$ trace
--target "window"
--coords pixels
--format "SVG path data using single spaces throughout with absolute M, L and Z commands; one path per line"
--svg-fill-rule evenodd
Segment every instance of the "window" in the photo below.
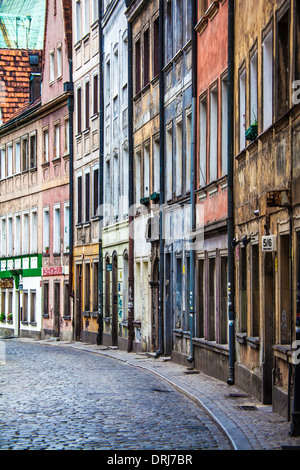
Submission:
M 49 314 L 49 283 L 48 281 L 44 281 L 43 284 L 43 316 L 47 317 Z
M 80 0 L 76 0 L 76 42 L 78 42 L 81 38 L 81 4 Z
M 191 170 L 191 137 L 192 119 L 191 112 L 187 110 L 186 115 L 186 144 L 185 165 L 185 169 L 186 173 L 185 180 L 185 191 L 186 193 L 190 192 Z
M 160 190 L 160 142 L 159 138 L 155 137 L 153 141 L 153 191 L 159 194 Z
M 13 254 L 13 220 L 12 216 L 8 216 L 7 221 L 7 256 L 12 256 Z
M 143 197 L 149 197 L 150 195 L 150 150 L 149 143 L 148 143 L 144 146 L 143 159 L 144 167 L 143 188 Z
M 36 133 L 34 133 L 30 135 L 30 167 L 31 169 L 36 167 L 36 160 L 37 162 L 36 155 Z
M 69 283 L 68 281 L 64 281 L 63 291 L 64 309 L 63 315 L 65 318 L 70 317 L 69 298 Z
M 118 49 L 118 45 L 115 45 L 114 47 L 113 62 L 113 93 L 115 98 L 118 94 L 119 90 L 119 84 L 120 82 L 119 77 L 120 73 L 119 68 L 119 63 L 118 59 L 119 59 Z
M 207 176 L 206 178 L 207 170 L 207 102 L 206 96 L 200 100 L 199 118 L 200 118 L 199 140 L 200 152 L 200 186 L 206 186 L 207 182 Z
M 22 171 L 24 171 L 28 170 L 28 138 L 27 136 L 22 138 Z
M 119 209 L 119 200 L 120 190 L 119 169 L 119 158 L 117 153 L 115 153 L 113 159 L 113 205 L 114 217 L 116 218 L 118 217 Z
M 43 150 L 44 162 L 48 162 L 49 160 L 49 133 L 48 129 L 43 131 Z
M 241 151 L 245 149 L 245 145 L 246 139 L 245 141 L 246 123 L 246 72 L 244 71 L 240 74 L 239 85 L 239 101 L 240 99 L 239 106 L 239 135 L 240 143 L 239 141 L 240 151 Z
M 175 145 L 176 143 L 175 152 L 176 152 L 175 157 L 175 165 L 176 191 L 175 189 L 176 196 L 180 196 L 182 192 L 182 160 L 183 156 L 182 147 L 182 122 L 181 120 L 177 122 L 176 123 L 176 134 Z
M 89 6 L 90 0 L 84 0 L 84 35 L 87 35 L 89 31 L 89 26 L 90 22 L 89 15 L 90 15 Z
M 128 278 L 129 274 L 128 261 L 128 255 L 127 251 L 124 255 L 123 260 L 123 319 L 127 319 L 128 315 Z
M 291 314 L 290 291 L 290 282 L 289 255 L 289 251 L 290 239 L 289 235 L 281 235 L 279 242 L 279 284 L 280 314 L 279 325 L 280 323 L 280 344 L 290 344 L 291 338 Z
M 167 127 L 166 138 L 166 196 L 167 200 L 171 200 L 173 195 L 173 174 L 172 176 L 173 168 L 173 160 L 172 162 L 173 154 L 173 132 L 172 125 Z
M 218 176 L 218 88 L 214 87 L 210 92 L 210 128 L 209 132 L 210 136 L 209 157 L 209 168 L 210 182 L 217 180 Z
M 183 276 L 182 275 L 182 258 L 178 257 L 176 259 L 176 283 L 175 304 L 175 328 L 180 329 L 182 328 L 182 280 Z
M 57 48 L 56 52 L 57 66 L 57 78 L 60 78 L 62 75 L 62 49 L 60 44 Z
M 264 130 L 271 126 L 273 121 L 273 32 L 271 31 L 267 36 L 263 42 L 263 126 Z
M 17 140 L 15 143 L 15 174 L 16 174 L 20 173 L 21 169 L 21 145 L 20 140 Z
M 98 19 L 99 14 L 98 11 L 98 0 L 93 0 L 93 23 L 97 21 Z
M 58 205 L 54 206 L 53 215 L 53 252 L 56 253 L 60 253 L 60 207 L 61 206 Z
M 5 147 L 2 147 L 0 150 L 0 155 L 1 173 L 1 179 L 4 179 L 6 176 L 6 154 Z
M 64 210 L 64 253 L 69 252 L 69 238 L 70 214 L 70 210 L 69 203 L 65 203 Z
M 106 256 L 105 265 L 105 317 L 109 317 L 110 315 L 110 304 L 111 300 L 110 291 L 111 293 L 110 284 L 110 272 L 108 268 L 110 263 L 110 260 L 108 255 Z
M 28 254 L 29 252 L 29 216 L 28 211 L 27 213 L 23 213 L 23 218 L 22 237 L 22 250 L 23 254 Z
M 30 249 L 31 253 L 37 253 L 38 249 L 38 243 L 37 239 L 38 229 L 38 223 L 37 210 L 35 209 L 31 211 L 31 228 L 30 233 L 31 231 L 30 240 Z
M 110 160 L 107 160 L 105 166 L 105 204 L 106 206 L 105 211 L 105 215 L 106 217 L 110 217 L 110 213 L 111 193 L 110 174 Z
M 82 131 L 82 127 L 81 104 L 81 87 L 77 88 L 77 132 L 79 135 Z
M 135 153 L 135 197 L 136 205 L 140 205 L 141 193 L 141 154 L 140 150 Z
M 221 155 L 222 161 L 222 175 L 227 175 L 227 169 L 228 165 L 227 160 L 228 133 L 228 92 L 227 77 L 222 79 L 221 85 L 222 87 L 222 108 L 221 112 L 222 120 L 222 126 L 221 124 L 222 130 Z
M 54 158 L 60 158 L 60 128 L 59 124 L 55 124 L 54 129 Z
M 136 42 L 135 47 L 135 94 L 137 94 L 140 92 L 141 88 L 141 51 L 140 40 L 139 38 Z
M 167 0 L 166 11 L 167 18 L 166 21 L 166 58 L 167 62 L 169 62 L 173 55 L 173 29 L 172 8 L 172 0 Z
M 93 170 L 93 206 L 92 210 L 93 216 L 97 216 L 98 207 L 99 203 L 99 168 L 97 167 L 96 166 Z
M 93 113 L 94 115 L 98 113 L 98 75 L 94 75 L 93 80 Z
M 228 299 L 227 295 L 228 295 L 227 289 L 228 283 L 228 260 L 227 256 L 222 256 L 220 262 L 221 266 L 220 267 L 220 278 L 219 282 L 220 296 L 220 317 L 219 324 L 220 332 L 219 343 L 224 344 L 228 344 L 228 312 L 227 314 Z
M 50 74 L 49 79 L 51 84 L 54 80 L 55 75 L 54 68 L 54 51 L 51 51 L 49 55 L 50 57 Z
M 43 252 L 45 253 L 49 253 L 50 235 L 50 218 L 49 209 L 48 207 L 43 209 Z
M 69 119 L 65 119 L 64 124 L 65 122 L 64 129 L 64 145 L 65 155 L 69 154 Z
M 105 80 L 106 92 L 106 96 L 108 100 L 110 96 L 110 63 L 109 59 L 106 63 L 106 75 Z
M 98 261 L 93 261 L 93 286 L 93 291 L 92 289 L 93 297 L 93 312 L 98 312 L 98 299 L 99 287 L 98 283 L 99 271 L 99 265 Z
M 216 323 L 215 319 L 216 311 L 216 259 L 213 257 L 209 258 L 208 262 L 209 276 L 208 281 L 209 285 L 208 300 L 208 316 L 207 321 L 208 331 L 208 335 L 206 339 L 210 341 L 215 341 L 216 337 L 215 332 Z
M 87 313 L 88 312 L 90 311 L 90 263 L 85 263 L 85 279 L 84 306 L 85 306 L 84 309 Z
M 240 271 L 239 278 L 239 299 L 240 321 L 240 331 L 247 334 L 247 253 L 246 248 L 239 248 L 239 273 Z
M 4 257 L 6 256 L 6 218 L 4 217 L 2 217 L 1 222 L 1 256 Z
M 183 25 L 183 21 L 182 0 L 176 0 L 175 7 L 175 49 L 176 47 L 175 53 L 181 49 L 182 48 L 183 36 L 182 38 L 183 33 L 182 29 Z
M 14 246 L 14 254 L 17 255 L 21 254 L 21 219 L 20 214 L 16 214 L 15 217 L 15 227 Z
M 89 108 L 89 81 L 86 81 L 85 84 L 85 129 L 88 129 L 89 127 L 89 119 L 90 115 Z
M 129 168 L 129 154 L 127 149 L 124 149 L 123 152 L 123 214 L 124 216 L 128 215 L 129 211 L 129 178 L 127 169 Z
M 260 317 L 260 304 L 259 300 L 260 298 L 259 281 L 260 277 L 259 272 L 260 274 L 259 267 L 259 249 L 258 245 L 252 245 L 251 248 L 252 261 L 251 270 L 251 294 L 252 300 L 251 298 L 252 321 L 252 330 L 251 335 L 257 337 L 261 336 L 259 331 L 260 327 L 259 317 Z
M 12 143 L 9 143 L 7 146 L 7 175 L 8 177 L 12 176 L 13 172 L 13 148 Z
M 143 76 L 143 86 L 146 86 L 149 82 L 149 58 L 150 60 L 149 53 L 149 29 L 147 29 L 144 33 L 144 39 L 143 37 L 144 43 L 144 57 Z
M 90 171 L 86 171 L 88 172 L 85 172 L 85 220 L 87 223 L 90 219 Z
M 77 223 L 82 223 L 83 219 L 82 221 L 82 175 L 78 175 L 77 178 Z
M 210 0 L 199 0 L 199 16 L 200 18 L 203 17 L 209 6 L 211 2 Z
M 21 316 L 22 322 L 28 322 L 28 291 L 23 291 L 22 302 L 22 314 Z
M 278 20 L 277 29 L 278 34 L 277 37 L 277 54 L 276 77 L 276 88 L 277 92 L 276 109 L 276 116 L 278 120 L 288 109 L 289 105 L 289 85 L 290 67 L 289 63 L 290 57 L 290 49 L 289 45 L 290 41 L 289 27 L 290 17 L 290 12 L 288 8 L 281 16 Z
M 154 40 L 153 59 L 153 75 L 154 77 L 158 75 L 159 73 L 159 18 L 156 18 L 153 25 L 154 31 Z
M 34 290 L 30 290 L 30 323 L 36 323 L 36 291 Z
M 257 123 L 258 117 L 258 75 L 257 77 L 258 69 L 258 59 L 257 52 L 256 52 L 251 59 L 250 64 L 250 124 L 252 125 Z

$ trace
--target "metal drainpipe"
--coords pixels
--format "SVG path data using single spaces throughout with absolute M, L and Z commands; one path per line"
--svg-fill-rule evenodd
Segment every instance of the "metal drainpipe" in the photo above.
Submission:
M 74 299 L 73 282 L 73 245 L 74 241 L 73 224 L 73 126 L 74 104 L 74 97 L 73 92 L 68 98 L 69 124 L 69 284 L 68 288 L 69 302 L 69 311 L 71 315 L 71 298 Z M 70 58 L 69 63 L 69 89 L 73 91 L 72 61 Z M 74 324 L 74 314 L 73 317 L 73 333 L 75 333 Z
M 132 352 L 133 348 L 134 332 L 134 328 L 133 324 L 134 318 L 134 240 L 133 225 L 134 221 L 133 212 L 134 199 L 133 188 L 133 166 L 134 162 L 133 155 L 133 92 L 132 63 L 133 59 L 132 28 L 132 23 L 128 21 L 128 139 L 129 161 L 129 192 L 128 196 L 129 200 L 129 242 L 128 265 L 128 352 Z M 127 6 L 129 6 L 130 2 L 126 2 Z
M 234 98 L 234 0 L 229 0 L 228 7 L 228 310 L 229 332 L 229 377 L 227 383 L 234 386 L 235 377 L 234 376 L 235 354 L 235 279 L 235 267 L 234 250 L 232 246 L 232 242 L 234 238 L 234 221 L 233 166 L 233 140 L 234 136 L 233 132 L 234 104 L 233 100 Z
M 192 11 L 192 88 L 192 112 L 191 145 L 191 163 L 190 186 L 190 195 L 191 211 L 190 215 L 191 237 L 190 242 L 191 246 L 190 251 L 190 274 L 189 272 L 190 280 L 190 355 L 187 362 L 192 363 L 194 360 L 194 354 L 193 339 L 195 335 L 195 255 L 195 234 L 194 234 L 196 227 L 195 202 L 195 190 L 196 160 L 195 155 L 196 147 L 195 143 L 196 129 L 196 112 L 197 82 L 197 35 L 194 27 L 196 24 L 197 7 L 196 0 L 193 0 Z
M 158 324 L 159 349 L 155 352 L 157 357 L 164 353 L 164 329 L 163 320 L 164 298 L 164 249 L 163 226 L 163 211 L 165 195 L 164 181 L 165 177 L 165 168 L 164 164 L 165 156 L 165 144 L 164 121 L 164 70 L 164 44 L 165 40 L 164 35 L 164 0 L 159 0 L 159 99 L 160 121 L 160 205 L 159 228 L 160 249 L 159 270 L 159 301 Z
M 99 268 L 98 291 L 98 316 L 97 321 L 98 325 L 97 342 L 98 345 L 102 344 L 103 336 L 103 259 L 102 238 L 103 212 L 103 158 L 104 136 L 103 116 L 104 112 L 103 85 L 103 45 L 102 22 L 102 0 L 98 0 L 99 18 L 99 209 Z

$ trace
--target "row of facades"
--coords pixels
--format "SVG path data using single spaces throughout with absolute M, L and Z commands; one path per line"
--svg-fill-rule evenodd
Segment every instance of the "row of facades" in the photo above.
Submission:
M 171 355 L 173 361 L 190 364 L 205 373 L 238 386 L 289 419 L 293 394 L 294 372 L 291 347 L 296 338 L 296 314 L 299 298 L 300 185 L 299 90 L 300 70 L 300 1 L 292 0 L 240 0 L 207 1 L 203 0 L 95 0 L 47 0 L 43 57 L 38 74 L 32 76 L 30 103 L 0 127 L 1 176 L 0 187 L 1 271 L 2 334 L 90 342 L 160 355 Z M 34 83 L 41 77 L 41 94 L 35 91 Z

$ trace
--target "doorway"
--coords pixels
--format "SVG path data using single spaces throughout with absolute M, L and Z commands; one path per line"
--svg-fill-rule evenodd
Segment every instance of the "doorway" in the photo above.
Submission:
M 159 347 L 158 340 L 158 323 L 159 301 L 159 262 L 158 258 L 156 258 L 153 265 L 152 272 L 152 281 L 150 282 L 151 294 L 151 348 L 152 352 L 156 351 Z
M 76 288 L 75 292 L 76 296 L 76 301 L 75 310 L 76 312 L 74 330 L 75 336 L 75 340 L 77 341 L 81 339 L 82 325 L 82 264 L 77 264 L 76 267 L 76 274 L 75 272 L 76 280 Z
M 275 301 L 274 294 L 274 274 L 273 257 L 272 253 L 265 253 L 264 270 L 265 280 L 264 284 L 265 290 L 265 307 L 264 305 L 265 312 L 264 319 L 265 323 L 264 328 L 265 339 L 264 337 L 265 344 L 263 374 L 263 404 L 272 404 L 272 381 L 273 359 L 274 326 L 274 305 Z
M 172 274 L 171 265 L 171 254 L 167 252 L 165 259 L 165 336 L 165 355 L 171 355 L 172 349 L 172 281 L 171 272 Z
M 112 259 L 112 345 L 117 347 L 118 343 L 118 272 L 117 255 L 118 254 L 114 253 Z
M 54 284 L 54 322 L 53 333 L 54 337 L 59 337 L 60 333 L 60 281 L 55 281 Z

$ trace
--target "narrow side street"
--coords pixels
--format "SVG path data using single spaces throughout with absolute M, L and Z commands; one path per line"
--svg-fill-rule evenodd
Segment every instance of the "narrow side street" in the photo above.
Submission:
M 0 367 L 0 422 L 1 426 L 0 449 L 59 450 L 130 450 L 162 449 L 171 450 L 224 450 L 232 448 L 229 441 L 204 410 L 195 403 L 177 391 L 166 382 L 148 371 L 132 367 L 123 362 L 106 357 L 70 348 L 63 348 L 31 342 L 1 341 L 2 360 Z

